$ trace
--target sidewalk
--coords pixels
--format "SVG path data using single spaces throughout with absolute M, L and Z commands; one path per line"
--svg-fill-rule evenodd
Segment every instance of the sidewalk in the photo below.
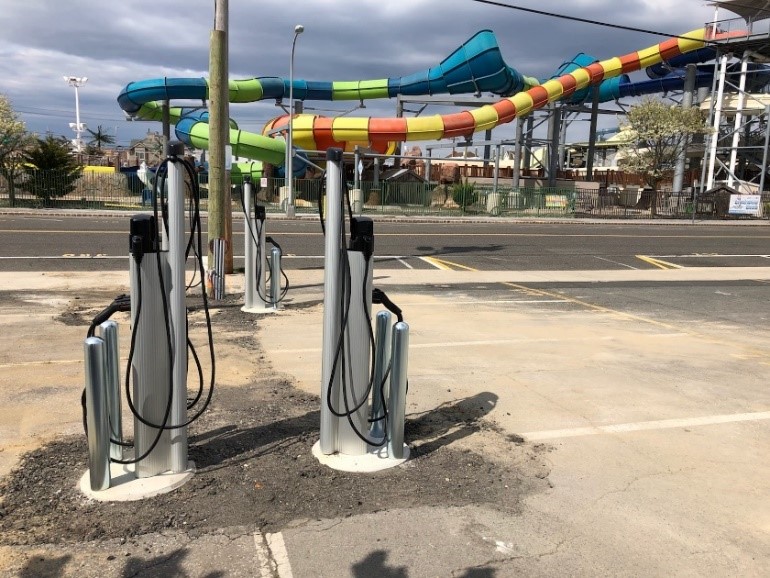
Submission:
M 489 223 L 493 224 L 508 223 L 599 224 L 649 225 L 669 225 L 748 226 L 770 226 L 770 219 L 696 219 L 693 223 L 692 219 L 667 219 L 663 218 L 651 219 L 587 218 L 559 217 L 497 217 L 489 215 L 459 216 L 403 215 L 393 215 L 367 212 L 363 215 L 380 222 L 441 223 Z M 30 215 L 50 217 L 82 216 L 111 217 L 152 212 L 145 208 L 134 210 L 44 209 L 0 208 L 0 215 Z M 318 213 L 299 213 L 292 219 L 288 218 L 284 213 L 270 212 L 267 217 L 269 220 L 318 220 Z M 243 220 L 243 215 L 241 211 L 234 210 L 232 215 L 234 220 Z M 203 211 L 201 215 L 207 218 L 207 212 Z

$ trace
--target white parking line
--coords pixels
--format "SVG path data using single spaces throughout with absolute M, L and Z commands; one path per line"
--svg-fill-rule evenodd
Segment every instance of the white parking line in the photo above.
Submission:
M 279 578 L 293 578 L 292 571 L 282 533 L 279 532 L 274 534 L 266 534 L 265 538 L 268 546 L 272 554 L 272 558 L 276 565 L 276 573 Z
M 650 421 L 599 426 L 594 426 L 575 428 L 522 433 L 521 436 L 530 441 L 540 441 L 593 435 L 623 433 L 639 431 L 658 430 L 740 422 L 766 420 L 770 418 L 770 411 L 762 412 L 720 415 L 700 417 Z
M 269 534 L 262 535 L 260 531 L 254 531 L 254 540 L 257 556 L 257 561 L 259 565 L 259 578 L 293 578 L 293 574 L 291 569 L 285 544 L 281 533 Z
M 447 342 L 446 341 L 431 343 L 410 343 L 410 348 L 419 349 L 458 347 L 498 345 L 506 345 L 526 343 L 556 343 L 576 341 L 584 341 L 585 337 L 577 337 L 573 338 L 538 338 L 532 339 L 528 338 L 512 339 L 485 340 Z M 314 347 L 312 348 L 303 348 L 291 349 L 281 348 L 279 353 L 284 354 L 312 353 L 322 351 L 322 347 Z M 596 337 L 594 341 L 603 341 L 614 340 L 615 338 L 611 336 Z

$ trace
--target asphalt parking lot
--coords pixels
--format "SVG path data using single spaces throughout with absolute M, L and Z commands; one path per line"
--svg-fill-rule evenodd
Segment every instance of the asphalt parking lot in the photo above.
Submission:
M 770 267 L 692 266 L 682 259 L 678 268 L 591 270 L 454 270 L 377 267 L 374 279 L 403 310 L 410 327 L 408 420 L 415 424 L 409 442 L 417 457 L 383 480 L 360 480 L 387 501 L 348 509 L 323 493 L 300 514 L 286 515 L 266 525 L 242 515 L 133 535 L 122 543 L 119 534 L 88 540 L 0 544 L 0 574 L 10 576 L 172 575 L 273 576 L 427 576 L 502 577 L 515 576 L 763 575 L 770 559 L 770 468 L 764 463 L 769 446 L 770 395 L 767 390 L 770 305 Z M 83 302 L 96 282 L 105 293 L 125 290 L 125 272 L 41 272 L 9 274 L 0 309 L 0 374 L 7 385 L 0 394 L 0 474 L 7 481 L 24 452 L 78 435 L 81 421 L 75 399 L 82 386 L 82 318 L 97 305 Z M 234 308 L 221 319 L 223 404 L 237 405 L 240 396 L 250 404 L 256 385 L 278 383 L 312 410 L 320 388 L 322 271 L 315 268 L 288 270 L 293 287 L 283 312 L 255 320 L 242 318 Z M 301 477 L 313 465 L 303 460 L 314 440 L 312 411 L 304 435 L 292 440 L 293 460 L 281 463 L 287 503 L 295 486 L 355 489 L 356 480 Z M 237 472 L 257 472 L 269 464 L 268 455 L 241 457 Z M 273 395 L 269 385 L 255 407 L 279 408 L 290 398 Z M 241 494 L 224 486 L 212 505 L 243 504 Z M 102 520 L 104 511 L 76 500 L 77 513 Z M 232 417 L 221 405 L 210 423 L 213 432 Z M 441 408 L 474 409 L 472 423 Z M 243 276 L 229 277 L 228 288 L 237 301 Z M 466 478 L 468 466 L 494 477 Z M 409 494 L 397 494 L 399 478 L 407 487 Z M 420 471 L 431 472 L 429 478 L 413 478 Z M 425 427 L 427 414 L 437 427 Z

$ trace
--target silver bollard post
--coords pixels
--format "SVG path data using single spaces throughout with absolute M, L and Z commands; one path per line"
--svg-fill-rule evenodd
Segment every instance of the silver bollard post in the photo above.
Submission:
M 123 448 L 119 443 L 123 441 L 122 434 L 121 393 L 119 350 L 119 332 L 118 324 L 113 321 L 106 321 L 100 325 L 100 333 L 105 345 L 105 383 L 106 401 L 110 441 L 110 458 L 123 460 Z
M 89 470 L 90 486 L 92 491 L 100 491 L 108 489 L 111 481 L 110 468 L 110 449 L 108 415 L 105 394 L 105 345 L 103 339 L 96 337 L 89 337 L 84 342 L 86 390 L 86 402 L 89 454 Z
M 375 351 L 372 398 L 370 436 L 374 442 L 380 441 L 386 436 L 385 425 L 385 401 L 389 393 L 386 387 L 386 377 L 390 360 L 391 336 L 391 313 L 387 311 L 381 311 L 376 314 L 375 333 Z
M 388 406 L 389 421 L 388 426 L 389 435 L 388 448 L 388 456 L 392 458 L 401 459 L 404 453 L 404 433 L 406 394 L 408 363 L 409 327 L 405 322 L 399 322 L 394 326 L 393 337 L 391 370 Z
M 326 221 L 324 283 L 324 294 L 322 358 L 320 429 L 320 451 L 327 456 L 337 451 L 338 418 L 332 413 L 327 404 L 328 394 L 335 401 L 339 396 L 341 368 L 337 368 L 336 372 L 332 375 L 332 368 L 338 355 L 337 344 L 340 338 L 341 324 L 340 320 L 341 296 L 343 292 L 341 258 L 343 248 L 342 233 L 342 149 L 332 148 L 327 151 Z
M 252 185 L 251 180 L 245 177 L 243 187 L 244 222 L 245 244 L 244 259 L 245 257 L 244 274 L 244 308 L 248 310 L 253 308 L 255 304 L 255 297 L 256 273 L 255 254 L 257 250 L 255 239 L 255 226 L 252 215 Z
M 181 163 L 184 150 L 182 143 L 173 141 L 169 145 L 169 156 L 175 156 L 178 160 L 169 163 L 168 178 L 169 193 L 168 198 L 169 251 L 168 256 L 171 283 L 169 303 L 170 322 L 172 330 L 173 352 L 173 392 L 170 425 L 177 425 L 185 423 L 187 416 L 187 332 L 185 240 L 185 202 L 184 169 Z M 188 470 L 188 450 L 187 427 L 178 427 L 170 431 L 170 470 L 176 474 Z M 224 279 L 222 279 L 222 293 L 224 293 Z
M 277 310 L 279 308 L 280 292 L 281 266 L 281 260 L 282 256 L 281 251 L 278 247 L 273 247 L 271 250 L 270 265 L 271 270 L 270 289 L 270 299 L 272 307 Z
M 155 225 L 154 218 L 149 215 L 137 215 L 132 220 L 132 234 L 143 243 L 132 247 L 129 269 L 131 284 L 131 325 L 135 334 L 135 350 L 130 369 L 133 385 L 133 401 L 138 414 L 152 424 L 162 424 L 171 388 L 169 368 L 171 362 L 166 329 L 166 313 L 163 306 L 164 295 L 168 299 L 170 280 L 167 252 L 158 252 L 154 245 Z M 170 431 L 164 431 L 154 449 L 142 460 L 135 464 L 135 474 L 137 478 L 151 477 L 169 470 Z M 134 415 L 134 447 L 136 456 L 144 455 L 154 442 L 158 429 L 143 423 Z

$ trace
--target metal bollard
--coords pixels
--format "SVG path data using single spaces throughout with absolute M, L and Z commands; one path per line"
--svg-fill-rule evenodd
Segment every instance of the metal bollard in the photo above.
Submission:
M 375 331 L 375 350 L 372 399 L 370 435 L 373 440 L 378 441 L 382 440 L 386 435 L 385 426 L 385 401 L 389 393 L 386 386 L 386 376 L 391 355 L 391 313 L 387 311 L 381 311 L 376 314 Z
M 271 270 L 270 289 L 270 297 L 271 303 L 274 309 L 278 309 L 279 305 L 280 295 L 281 263 L 282 254 L 279 248 L 274 246 L 271 250 L 270 265 Z
M 123 448 L 119 443 L 123 441 L 122 435 L 120 362 L 119 357 L 119 339 L 118 324 L 113 321 L 106 321 L 100 325 L 101 337 L 105 345 L 105 382 L 106 404 L 109 427 L 108 431 L 110 438 L 110 458 L 123 460 Z
M 252 184 L 249 177 L 245 175 L 243 187 L 243 201 L 245 237 L 244 258 L 244 306 L 247 310 L 253 308 L 255 304 L 255 285 L 257 284 L 254 258 L 257 248 L 254 236 L 255 225 L 252 215 Z
M 399 322 L 394 325 L 393 337 L 390 385 L 388 404 L 389 421 L 388 426 L 388 454 L 389 458 L 403 459 L 403 452 L 406 396 L 408 363 L 409 327 L 405 322 Z
M 96 337 L 89 337 L 84 342 L 86 390 L 86 402 L 89 456 L 89 468 L 90 486 L 93 491 L 100 491 L 108 489 L 111 481 L 109 452 L 110 448 L 108 416 L 105 395 L 105 345 L 103 339 Z

